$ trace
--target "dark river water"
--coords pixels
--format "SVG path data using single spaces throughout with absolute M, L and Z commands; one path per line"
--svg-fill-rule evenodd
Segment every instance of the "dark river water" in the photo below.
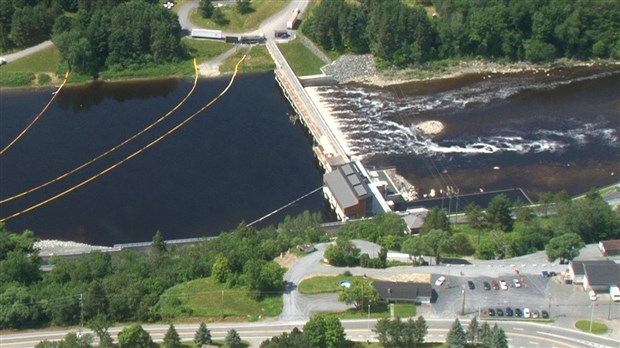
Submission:
M 418 189 L 420 198 L 434 190 L 436 194 L 448 192 L 464 194 L 475 192 L 521 187 L 534 201 L 542 192 L 557 192 L 564 189 L 573 195 L 620 181 L 620 66 L 594 68 L 554 69 L 548 71 L 511 74 L 470 75 L 454 79 L 418 82 L 384 88 L 350 85 L 321 88 L 322 99 L 330 105 L 351 148 L 367 165 L 380 167 L 393 166 Z M 446 127 L 440 134 L 432 136 L 421 133 L 415 125 L 428 120 L 440 121 Z
M 123 165 L 83 187 L 53 202 L 8 221 L 6 226 L 15 233 L 30 229 L 43 238 L 67 239 L 107 245 L 124 242 L 149 241 L 158 229 L 169 239 L 217 235 L 220 231 L 233 229 L 243 221 L 251 222 L 322 185 L 322 174 L 316 166 L 312 150 L 301 128 L 292 124 L 288 116 L 288 104 L 281 95 L 272 73 L 241 75 L 225 97 L 173 134 Z M 159 118 L 181 101 L 191 88 L 191 82 L 172 80 L 103 84 L 65 88 L 50 109 L 21 140 L 0 157 L 0 197 L 7 198 L 63 174 L 128 138 Z M 22 198 L 0 205 L 0 216 L 5 217 L 48 198 L 92 176 L 127 156 L 172 128 L 215 97 L 228 84 L 228 78 L 201 80 L 196 91 L 184 106 L 164 122 L 132 143 L 75 175 Z M 3 148 L 32 121 L 51 97 L 52 88 L 33 91 L 0 91 L 0 144 Z M 321 212 L 324 205 L 322 194 L 318 192 L 263 222 L 262 226 L 279 221 L 287 214 L 297 214 L 305 210 Z
M 414 83 L 384 88 L 350 85 L 322 87 L 323 96 L 334 110 L 353 151 L 367 166 L 393 166 L 419 189 L 421 197 L 432 189 L 445 192 L 449 188 L 462 194 L 521 186 L 534 200 L 539 193 L 567 189 L 572 195 L 619 181 L 620 169 L 620 68 L 577 68 L 534 73 L 475 75 L 454 79 Z M 322 185 L 322 179 L 304 130 L 290 122 L 288 105 L 275 83 L 272 73 L 242 75 L 223 99 L 168 138 L 104 176 L 62 198 L 6 222 L 10 231 L 20 232 L 28 228 L 44 238 L 68 239 L 99 244 L 148 241 L 158 229 L 169 239 L 213 235 L 261 217 Z M 61 175 L 133 135 L 174 107 L 189 92 L 191 82 L 173 80 L 104 84 L 66 88 L 45 115 L 24 138 L 0 157 L 0 198 L 6 198 Z M 76 175 L 20 199 L 0 205 L 0 217 L 6 217 L 50 197 L 114 164 L 170 129 L 219 94 L 229 79 L 201 80 L 196 92 L 179 111 L 146 135 Z M 51 97 L 52 89 L 20 91 L 0 91 L 0 145 L 3 149 L 39 112 Z M 318 192 L 263 222 L 263 226 L 304 210 L 324 212 L 324 198 Z M 427 120 L 441 121 L 446 128 L 437 136 L 421 134 L 414 125 Z

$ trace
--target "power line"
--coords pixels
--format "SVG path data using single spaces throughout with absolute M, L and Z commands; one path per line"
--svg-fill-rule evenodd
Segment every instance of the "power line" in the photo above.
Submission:
M 321 186 L 309 192 L 279 208 L 256 220 L 248 224 L 248 226 L 251 226 L 269 217 L 286 208 L 313 194 L 323 188 L 323 186 Z

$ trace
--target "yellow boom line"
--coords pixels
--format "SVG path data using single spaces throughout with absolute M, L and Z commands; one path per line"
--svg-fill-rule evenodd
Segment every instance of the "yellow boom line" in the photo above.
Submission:
M 91 182 L 118 167 L 132 158 L 136 156 L 157 143 L 183 126 L 194 118 L 203 111 L 210 107 L 224 95 L 226 94 L 232 85 L 237 75 L 240 66 L 246 58 L 248 54 L 245 54 L 236 65 L 234 72 L 228 84 L 224 90 L 207 104 L 187 118 L 187 119 L 182 122 L 142 148 L 97 174 L 66 190 L 54 196 L 28 208 L 1 219 L 0 218 L 0 223 L 4 222 L 45 205 L 57 199 L 62 197 L 71 192 Z
M 59 87 L 47 104 L 43 109 L 25 129 L 12 141 L 3 149 L 0 152 L 0 156 L 2 155 L 11 147 L 22 137 L 26 134 L 31 127 L 46 113 L 49 108 L 60 92 L 67 82 L 71 73 L 71 69 L 66 72 L 65 78 L 63 82 Z
M 198 65 L 195 57 L 194 59 L 195 77 L 193 85 L 190 91 L 180 103 L 156 121 L 139 132 L 128 138 L 124 141 L 96 157 L 88 161 L 72 170 L 53 179 L 37 186 L 15 195 L 0 200 L 0 204 L 6 203 L 36 191 L 61 180 L 69 176 L 94 163 L 104 157 L 117 150 L 151 129 L 166 119 L 181 107 L 193 93 L 197 85 L 198 77 Z

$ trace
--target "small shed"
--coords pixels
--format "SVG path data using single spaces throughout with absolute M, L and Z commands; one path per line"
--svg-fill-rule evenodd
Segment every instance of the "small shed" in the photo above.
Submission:
M 383 281 L 374 281 L 372 284 L 378 292 L 380 296 L 380 301 L 383 303 L 406 303 L 427 304 L 431 303 L 432 295 L 432 286 L 428 283 L 393 282 Z

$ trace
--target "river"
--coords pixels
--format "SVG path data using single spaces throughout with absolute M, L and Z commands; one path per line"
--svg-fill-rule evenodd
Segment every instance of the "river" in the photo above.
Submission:
M 542 193 L 566 190 L 573 195 L 583 193 L 590 189 L 619 182 L 620 173 L 620 67 L 613 66 L 536 71 L 508 74 L 478 74 L 449 79 L 416 82 L 382 88 L 351 84 L 318 88 L 322 99 L 331 109 L 354 155 L 360 157 L 367 166 L 394 167 L 418 189 L 420 198 L 428 197 L 433 190 L 437 195 L 448 192 L 452 195 L 521 187 L 533 201 Z M 435 135 L 424 134 L 415 126 L 426 121 L 440 121 L 444 126 L 443 132 Z
M 534 199 L 542 192 L 565 190 L 574 195 L 594 187 L 615 183 L 620 172 L 620 146 L 618 141 L 620 113 L 620 68 L 614 67 L 562 69 L 514 74 L 469 75 L 453 79 L 418 82 L 383 88 L 351 84 L 318 88 L 324 100 L 332 108 L 353 152 L 368 166 L 393 167 L 419 189 L 420 199 L 432 191 L 465 193 L 520 187 Z M 29 228 L 41 237 L 109 245 L 115 243 L 149 241 L 158 229 L 169 239 L 212 236 L 261 217 L 322 185 L 322 178 L 303 128 L 290 122 L 288 105 L 275 83 L 273 73 L 241 75 L 225 97 L 180 130 L 113 171 L 66 196 L 6 222 L 8 229 L 17 233 Z M 190 89 L 192 83 L 175 79 L 97 84 L 65 88 L 47 114 L 19 142 L 0 157 L 0 198 L 9 197 L 56 177 L 94 157 L 147 126 L 176 105 Z M 5 217 L 46 199 L 86 179 L 129 155 L 174 126 L 217 95 L 229 80 L 225 77 L 200 81 L 197 91 L 180 110 L 144 137 L 76 175 L 20 199 L 0 205 L 0 216 Z M 38 114 L 51 96 L 52 89 L 0 91 L 0 146 L 4 147 Z M 261 227 L 306 210 L 325 213 L 325 202 L 318 192 L 264 221 Z M 446 127 L 439 135 L 423 135 L 415 125 L 428 120 L 440 121 Z
M 7 221 L 8 230 L 18 233 L 28 228 L 41 237 L 108 245 L 127 242 L 149 241 L 158 229 L 168 239 L 211 236 L 233 229 L 243 221 L 250 223 L 322 185 L 322 173 L 316 166 L 312 150 L 302 128 L 292 124 L 288 116 L 289 107 L 278 88 L 272 73 L 240 75 L 224 98 L 178 131 L 116 169 L 81 188 L 40 208 Z M 0 157 L 0 197 L 7 198 L 56 177 L 96 156 L 146 127 L 175 106 L 191 90 L 191 81 L 167 80 L 93 84 L 86 86 L 65 88 L 50 109 L 21 140 Z M 215 97 L 228 83 L 228 77 L 200 81 L 196 91 L 186 104 L 168 119 L 132 143 L 75 175 L 22 198 L 0 205 L 0 215 L 4 217 L 31 206 L 92 176 L 127 156 L 173 127 Z M 51 97 L 52 89 L 0 90 L 0 144 L 3 148 L 32 121 Z M 287 214 L 295 215 L 305 210 L 320 212 L 325 208 L 322 194 L 318 192 L 258 225 L 263 226 L 280 221 Z

